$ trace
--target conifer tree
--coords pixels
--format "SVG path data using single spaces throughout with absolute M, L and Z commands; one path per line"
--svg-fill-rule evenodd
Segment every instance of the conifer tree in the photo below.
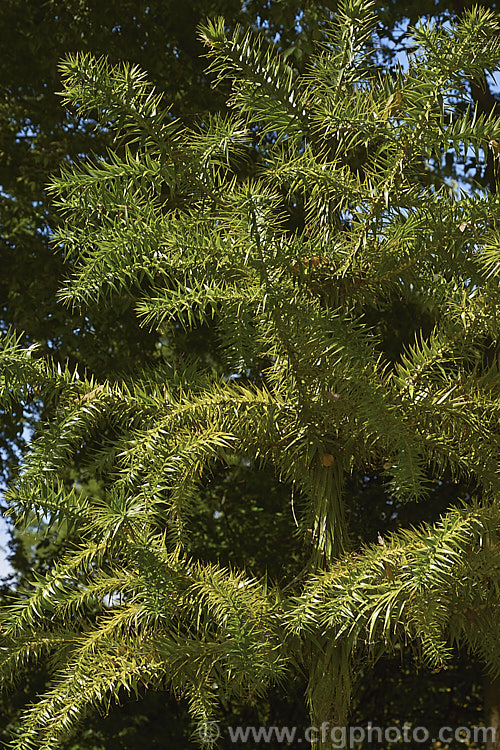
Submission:
M 14 746 L 20 750 L 55 748 L 92 706 L 103 706 L 125 694 L 167 688 L 187 698 L 196 726 L 217 718 L 218 705 L 228 697 L 255 699 L 299 669 L 308 676 L 307 700 L 312 726 L 346 726 L 359 667 L 411 640 L 417 657 L 435 669 L 446 663 L 453 643 L 471 649 L 493 674 L 500 672 L 498 509 L 498 273 L 500 268 L 499 199 L 481 188 L 468 195 L 457 185 L 426 180 L 430 167 L 452 150 L 463 157 L 473 151 L 479 163 L 500 152 L 500 119 L 475 112 L 469 88 L 499 64 L 498 23 L 490 11 L 472 9 L 450 28 L 423 24 L 412 30 L 415 46 L 408 70 L 380 72 L 372 62 L 370 40 L 376 21 L 366 0 L 346 0 L 308 68 L 300 77 L 275 50 L 249 31 L 227 36 L 222 19 L 208 23 L 200 31 L 215 79 L 232 85 L 228 114 L 207 116 L 192 128 L 173 118 L 140 69 L 80 54 L 62 63 L 66 104 L 115 132 L 115 147 L 104 157 L 68 164 L 50 186 L 62 219 L 54 240 L 67 256 L 68 279 L 60 291 L 61 303 L 82 310 L 127 296 L 143 325 L 158 331 L 165 357 L 138 376 L 96 382 L 84 372 L 57 366 L 12 332 L 2 337 L 0 359 L 2 409 L 51 399 L 55 417 L 41 425 L 7 497 L 18 524 L 47 523 L 81 540 L 2 613 L 2 676 L 7 683 L 36 660 L 48 660 L 55 672 L 50 690 L 28 709 Z M 241 566 L 226 567 L 188 556 L 191 523 L 201 492 L 219 466 L 241 462 L 267 466 L 294 488 L 289 507 L 296 525 L 296 543 L 310 551 L 305 567 L 287 580 L 253 577 Z M 476 492 L 434 524 L 402 530 L 373 546 L 356 547 L 344 485 L 350 474 L 365 469 L 385 477 L 392 498 L 415 504 L 444 476 L 471 481 Z M 432 319 L 432 331 L 416 328 L 414 342 L 396 362 L 384 358 L 375 319 L 396 302 L 416 305 Z M 180 327 L 189 335 L 209 320 L 214 327 L 225 376 L 206 359 L 172 354 L 171 343 Z M 79 466 L 79 476 L 68 484 L 67 465 Z M 316 747 L 330 747 L 329 738 L 318 733 Z

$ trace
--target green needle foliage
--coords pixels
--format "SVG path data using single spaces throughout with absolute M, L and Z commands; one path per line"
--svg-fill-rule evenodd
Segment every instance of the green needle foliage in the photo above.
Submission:
M 251 32 L 226 35 L 222 19 L 200 29 L 214 75 L 232 86 L 229 111 L 188 127 L 173 118 L 140 69 L 81 54 L 63 62 L 64 102 L 115 133 L 115 147 L 105 157 L 68 164 L 50 187 L 62 218 L 54 241 L 65 253 L 69 277 L 59 292 L 62 303 L 83 310 L 127 295 L 143 325 L 156 331 L 167 352 L 181 329 L 189 336 L 211 326 L 225 375 L 205 359 L 169 355 L 137 376 L 99 382 L 40 357 L 13 332 L 1 338 L 1 408 L 41 399 L 54 405 L 54 418 L 40 427 L 7 498 L 19 525 L 40 522 L 75 539 L 47 575 L 36 578 L 2 614 L 2 675 L 7 683 L 37 660 L 48 660 L 54 675 L 49 690 L 27 712 L 13 747 L 21 750 L 57 748 L 91 706 L 102 708 L 126 695 L 167 688 L 187 699 L 195 723 L 212 720 L 226 699 L 253 700 L 299 671 L 308 677 L 307 699 L 312 725 L 345 725 L 359 667 L 411 641 L 416 657 L 435 669 L 445 664 L 455 643 L 470 650 L 495 674 L 500 672 L 498 452 L 499 448 L 498 275 L 500 271 L 499 198 L 479 188 L 471 194 L 429 175 L 451 149 L 463 157 L 473 149 L 479 162 L 499 150 L 500 118 L 476 114 L 469 91 L 500 61 L 499 27 L 491 11 L 472 9 L 450 29 L 424 25 L 411 30 L 415 45 L 408 70 L 380 72 L 372 62 L 369 41 L 376 22 L 367 0 L 347 0 L 302 76 Z M 297 527 L 296 543 L 311 550 L 305 570 L 289 580 L 257 579 L 244 570 L 195 559 L 188 554 L 192 522 L 202 491 L 221 467 L 243 463 L 269 467 L 294 489 L 290 509 Z M 432 525 L 406 529 L 371 547 L 355 547 L 345 486 L 348 477 L 359 470 L 386 477 L 387 492 L 401 503 L 426 498 L 431 483 L 448 476 L 476 487 L 473 496 Z M 385 356 L 375 321 L 393 304 L 413 305 L 432 321 L 431 331 L 416 330 L 414 342 L 396 362 Z M 68 481 L 67 468 L 76 466 L 80 476 Z

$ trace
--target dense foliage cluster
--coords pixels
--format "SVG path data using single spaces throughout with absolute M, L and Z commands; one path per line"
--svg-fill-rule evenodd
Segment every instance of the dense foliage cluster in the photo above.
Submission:
M 497 197 L 484 189 L 466 192 L 438 172 L 449 153 L 486 165 L 499 150 L 500 118 L 477 113 L 470 89 L 499 64 L 498 24 L 490 11 L 472 10 L 450 28 L 423 24 L 412 30 L 415 48 L 408 69 L 378 70 L 371 41 L 376 18 L 366 0 L 349 0 L 323 35 L 316 54 L 301 74 L 253 32 L 227 33 L 222 20 L 209 22 L 200 30 L 214 77 L 231 92 L 226 114 L 203 114 L 193 126 L 175 118 L 139 68 L 78 53 L 62 63 L 65 103 L 115 138 L 105 155 L 70 161 L 50 188 L 61 218 L 54 242 L 64 255 L 68 277 L 60 287 L 60 302 L 80 315 L 119 304 L 151 334 L 151 355 L 145 365 L 101 378 L 41 355 L 12 331 L 2 338 L 0 360 L 2 409 L 51 405 L 7 494 L 18 524 L 48 524 L 52 534 L 69 540 L 56 564 L 29 585 L 2 617 L 2 673 L 7 680 L 34 661 L 50 659 L 55 678 L 45 694 L 25 715 L 16 748 L 55 748 L 87 710 L 125 694 L 167 688 L 188 699 L 192 717 L 202 725 L 228 700 L 251 701 L 298 672 L 305 675 L 311 724 L 346 724 L 361 660 L 372 663 L 412 641 L 417 657 L 437 669 L 447 662 L 455 642 L 471 648 L 495 674 L 499 672 L 498 435 L 499 394 L 497 305 L 500 262 Z M 291 565 L 283 561 L 283 575 L 249 571 L 241 560 L 224 565 L 197 549 L 194 536 L 200 508 L 220 473 L 247 466 L 265 468 L 292 490 L 286 500 L 290 534 Z M 389 505 L 422 501 L 439 481 L 468 482 L 469 496 L 434 522 L 387 536 L 377 545 L 360 545 L 347 485 L 360 471 L 384 480 Z M 412 339 L 402 355 L 389 356 L 380 321 L 400 306 L 418 309 Z M 210 347 L 182 345 L 203 332 L 212 339 Z M 277 570 L 269 544 L 269 568 Z

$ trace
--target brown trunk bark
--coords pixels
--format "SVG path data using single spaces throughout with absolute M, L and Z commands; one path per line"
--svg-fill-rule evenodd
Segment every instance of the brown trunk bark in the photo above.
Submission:
M 486 745 L 486 750 L 500 750 L 500 678 L 493 679 L 486 674 L 484 682 L 484 700 L 485 722 L 486 727 L 493 729 L 488 733 Z

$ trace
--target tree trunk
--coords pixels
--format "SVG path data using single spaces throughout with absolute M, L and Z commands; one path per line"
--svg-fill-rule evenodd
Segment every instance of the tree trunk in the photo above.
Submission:
M 485 720 L 485 725 L 494 729 L 493 737 L 489 732 L 485 750 L 500 750 L 500 677 L 494 679 L 486 674 L 484 682 L 484 698 Z
M 309 644 L 309 677 L 307 691 L 311 728 L 310 738 L 312 750 L 341 750 L 348 747 L 348 715 L 352 689 L 351 680 L 351 655 L 346 645 L 339 642 L 335 643 L 327 638 L 323 637 L 315 640 L 314 644 Z

